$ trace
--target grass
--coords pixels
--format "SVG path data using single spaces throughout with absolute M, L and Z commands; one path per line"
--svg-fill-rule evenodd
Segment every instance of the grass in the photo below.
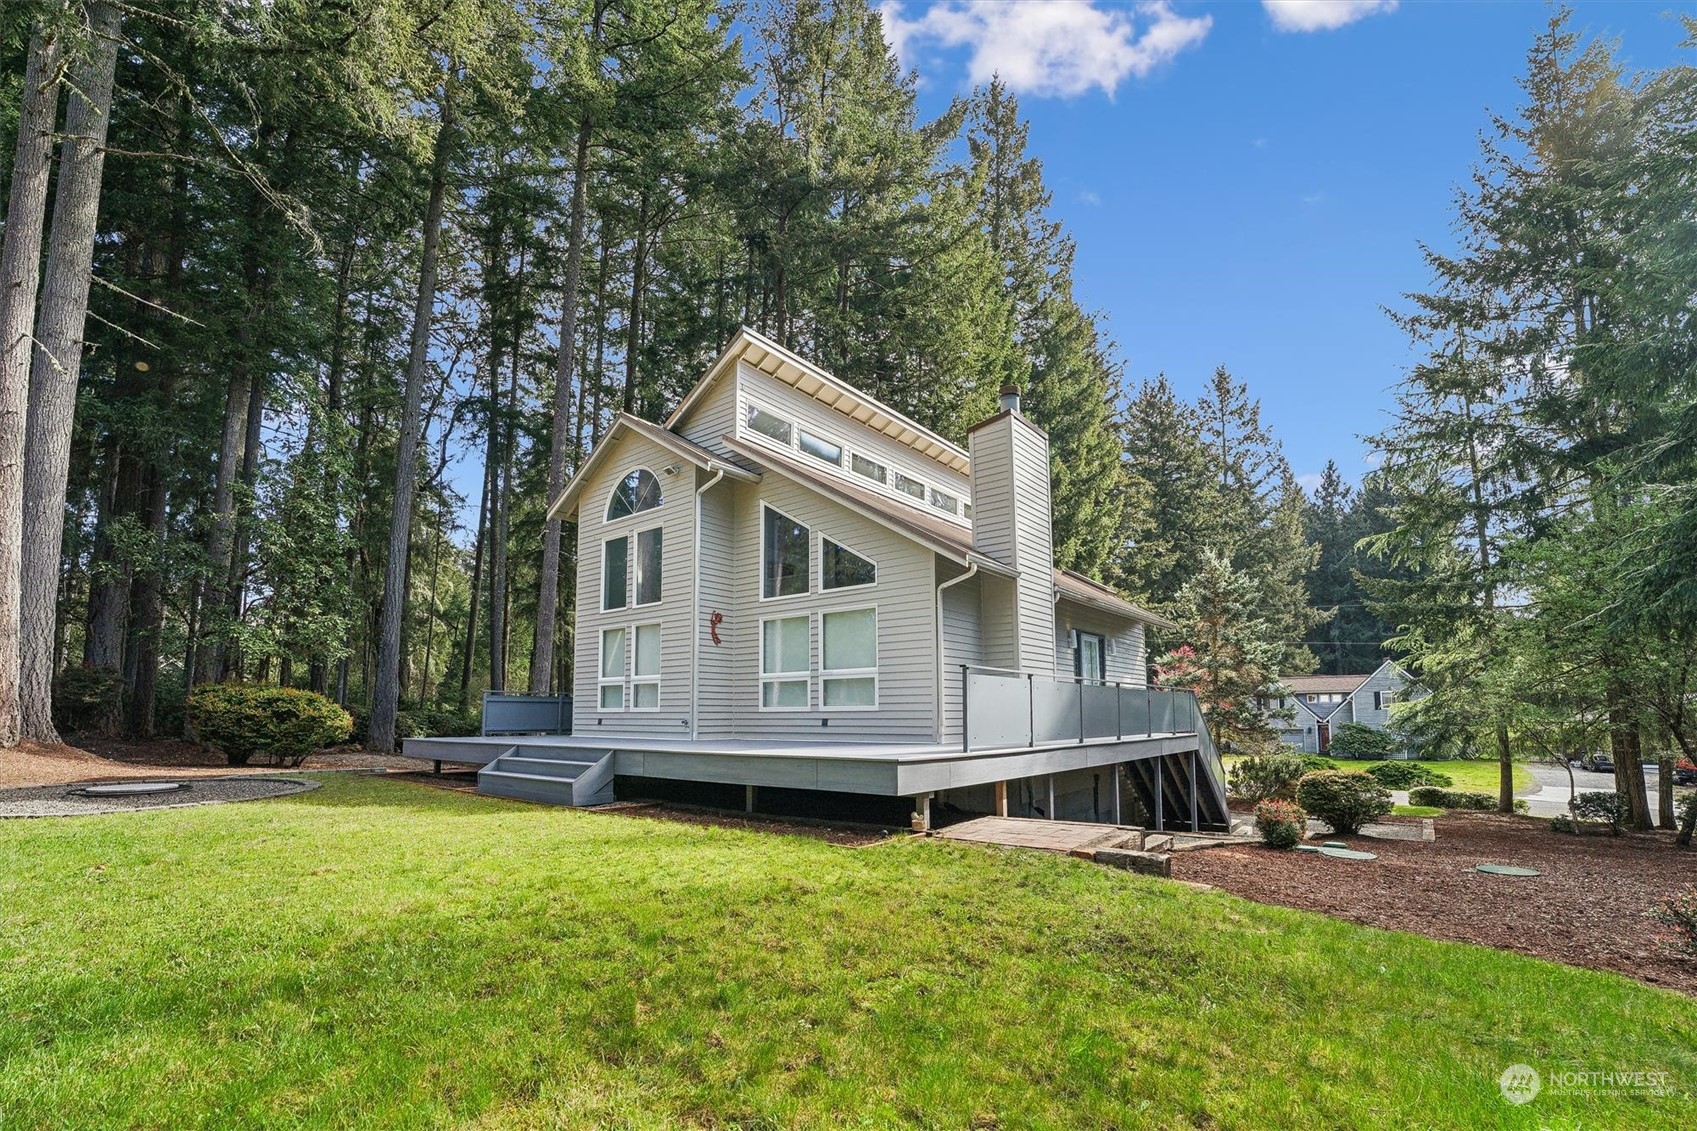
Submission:
M 1393 815 L 1413 817 L 1436 817 L 1442 815 L 1447 811 L 1439 807 L 1415 805 L 1399 804 L 1392 807 Z
M 1621 978 L 1484 949 L 1374 930 L 1048 855 L 910 840 L 851 850 L 813 840 L 514 804 L 365 777 L 325 775 L 323 789 L 291 799 L 130 815 L 0 823 L 0 1122 L 6 1127 L 541 1126 L 1363 1128 L 1671 1127 L 1688 1118 L 1697 1078 L 1697 1002 Z M 1666 1071 L 1677 1095 L 1545 1095 L 1521 1108 L 1500 1099 L 1497 1076 L 1515 1062 L 1551 1069 Z
M 1485 759 L 1463 760 L 1422 760 L 1418 764 L 1449 776 L 1457 790 L 1498 794 L 1499 768 L 1497 761 Z M 1517 793 L 1528 790 L 1536 783 L 1530 770 L 1525 764 L 1517 762 L 1513 768 L 1514 782 Z M 1347 759 L 1327 755 L 1342 770 L 1362 770 L 1379 763 L 1373 760 Z M 1228 769 L 1236 759 L 1228 758 L 1224 760 Z

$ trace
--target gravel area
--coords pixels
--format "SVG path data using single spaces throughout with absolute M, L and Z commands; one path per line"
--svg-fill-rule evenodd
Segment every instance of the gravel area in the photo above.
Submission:
M 185 807 L 282 797 L 317 789 L 320 783 L 313 780 L 246 775 L 231 777 L 187 779 L 187 790 L 126 796 L 91 797 L 80 794 L 76 785 L 54 785 L 0 790 L 0 818 L 76 816 Z M 155 774 L 147 780 L 180 780 Z
M 1336 838 L 1379 855 L 1371 862 L 1331 860 L 1312 853 L 1278 852 L 1255 844 L 1173 856 L 1173 878 L 1208 883 L 1252 900 L 1320 912 L 1357 923 L 1499 948 L 1577 966 L 1618 972 L 1651 984 L 1697 995 L 1697 960 L 1677 956 L 1658 943 L 1668 929 L 1652 918 L 1656 906 L 1697 877 L 1697 850 L 1678 850 L 1670 833 L 1573 836 L 1553 833 L 1545 820 L 1480 813 L 1454 814 L 1435 819 L 1436 839 L 1430 842 Z M 1528 878 L 1493 876 L 1474 871 L 1483 862 L 1536 868 L 1542 875 Z

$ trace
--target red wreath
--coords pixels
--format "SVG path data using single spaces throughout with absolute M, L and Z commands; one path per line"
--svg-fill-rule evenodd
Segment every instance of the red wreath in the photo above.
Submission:
M 723 613 L 716 610 L 711 613 L 709 624 L 712 643 L 717 646 L 723 643 L 718 632 L 718 628 L 724 619 Z

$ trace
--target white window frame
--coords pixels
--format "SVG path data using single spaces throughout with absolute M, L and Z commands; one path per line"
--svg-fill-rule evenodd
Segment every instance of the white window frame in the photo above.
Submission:
M 661 477 L 647 466 L 639 464 L 628 468 L 615 482 L 607 497 L 607 503 L 602 509 L 603 525 L 622 523 L 662 508 L 665 503 L 664 491 L 662 487 L 660 499 L 654 506 L 632 511 L 630 514 L 612 518 L 608 516 L 613 499 L 631 476 L 640 472 L 647 472 L 659 485 Z
M 600 563 L 600 612 L 619 612 L 629 607 L 631 602 L 631 553 L 630 538 L 627 534 L 616 537 L 603 539 L 603 550 Z M 617 606 L 607 605 L 608 547 L 617 542 L 623 542 L 625 546 L 625 570 L 624 603 Z
M 814 627 L 812 613 L 791 613 L 760 618 L 758 627 L 757 694 L 757 709 L 762 712 L 777 713 L 801 713 L 811 711 L 813 700 L 812 660 Z M 764 662 L 766 633 L 765 628 L 767 624 L 787 620 L 803 620 L 807 622 L 808 641 L 803 670 L 775 673 L 767 673 Z M 765 687 L 769 683 L 798 683 L 804 683 L 807 689 L 806 702 L 800 706 L 766 705 Z
M 626 677 L 631 661 L 631 636 L 628 625 L 620 625 L 601 629 L 598 639 L 597 670 L 597 712 L 605 714 L 623 713 L 628 711 L 630 699 L 626 685 Z M 620 673 L 615 677 L 607 677 L 605 668 L 607 636 L 613 633 L 624 633 L 624 660 Z M 617 708 L 605 706 L 603 696 L 603 688 L 616 685 L 620 691 L 620 704 Z
M 644 608 L 661 604 L 664 598 L 664 525 L 658 525 L 634 532 L 629 537 L 630 546 L 627 550 L 627 577 L 629 589 L 628 599 L 629 607 Z M 661 550 L 659 565 L 659 588 L 662 595 L 654 600 L 645 602 L 640 600 L 641 590 L 640 580 L 641 540 L 644 534 L 655 534 L 660 536 Z
M 815 559 L 814 545 L 819 533 L 811 524 L 794 518 L 786 512 L 762 499 L 759 506 L 759 567 L 757 573 L 757 600 L 762 603 L 797 600 L 814 594 Z M 766 538 L 767 530 L 766 514 L 769 510 L 786 520 L 804 527 L 807 531 L 808 552 L 809 558 L 804 575 L 806 587 L 801 593 L 779 594 L 769 597 L 765 595 L 765 569 L 767 558 Z
M 821 711 L 840 712 L 869 712 L 878 710 L 881 698 L 879 630 L 878 604 L 864 605 L 820 611 L 818 635 L 819 670 L 819 702 Z M 824 668 L 825 646 L 825 617 L 831 614 L 869 612 L 873 615 L 874 666 L 870 668 L 844 669 L 828 669 Z M 873 702 L 865 705 L 825 705 L 825 688 L 828 681 L 871 678 L 873 685 Z
M 795 430 L 795 446 L 799 454 L 807 455 L 812 459 L 821 463 L 843 469 L 845 460 L 850 456 L 849 450 L 844 443 L 798 426 Z M 819 444 L 828 445 L 837 449 L 838 455 L 834 462 L 804 446 L 802 439 L 804 435 L 809 439 Z
M 844 592 L 852 590 L 869 590 L 877 587 L 880 574 L 879 562 L 837 538 L 818 531 L 819 545 L 818 564 L 816 572 L 817 591 L 821 594 Z M 825 584 L 825 549 L 824 545 L 827 541 L 871 564 L 874 571 L 874 580 L 853 585 L 837 586 L 828 588 Z
M 627 711 L 635 713 L 651 713 L 660 711 L 662 698 L 661 687 L 664 658 L 664 631 L 662 622 L 646 622 L 632 625 L 627 640 L 627 647 L 631 677 L 625 697 Z M 638 654 L 637 635 L 648 627 L 654 629 L 661 635 L 657 649 L 660 668 L 651 675 L 639 674 L 636 667 Z M 638 706 L 637 687 L 651 685 L 655 688 L 655 703 L 651 706 Z

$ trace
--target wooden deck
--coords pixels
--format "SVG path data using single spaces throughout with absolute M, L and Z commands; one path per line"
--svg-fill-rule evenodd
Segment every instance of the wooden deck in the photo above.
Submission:
M 1144 831 L 1137 827 L 1010 817 L 986 816 L 939 829 L 935 835 L 941 839 L 1035 849 L 1070 854 L 1102 848 L 1125 847 L 1142 848 Z
M 587 751 L 614 753 L 616 775 L 894 796 L 917 796 L 952 789 L 1180 754 L 1198 749 L 1198 737 L 1192 732 L 1017 749 L 964 752 L 958 748 L 932 744 L 858 743 L 787 743 L 744 740 L 698 741 L 611 735 L 545 735 L 405 739 L 402 754 L 412 758 L 483 765 L 526 747 L 544 756 L 573 757 Z

